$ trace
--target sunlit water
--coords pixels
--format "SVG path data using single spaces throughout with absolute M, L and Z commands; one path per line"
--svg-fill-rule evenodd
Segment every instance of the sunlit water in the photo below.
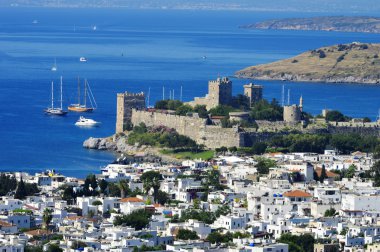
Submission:
M 183 89 L 183 100 L 189 100 L 196 96 L 203 96 L 207 91 L 207 81 L 218 76 L 232 76 L 235 71 L 250 65 L 265 63 L 292 56 L 307 50 L 329 45 L 356 41 L 367 42 L 380 42 L 380 34 L 284 31 L 260 31 L 239 29 L 237 26 L 269 18 L 294 16 L 294 13 L 273 13 L 189 11 L 137 11 L 114 9 L 101 10 L 93 9 L 0 9 L 0 170 L 37 172 L 47 169 L 55 169 L 63 174 L 82 177 L 91 172 L 99 172 L 99 168 L 112 161 L 114 157 L 111 153 L 82 149 L 82 141 L 91 136 L 101 137 L 113 134 L 115 126 L 116 93 L 125 91 L 136 92 L 151 90 L 150 103 L 162 97 L 162 86 L 166 91 L 165 96 L 169 97 L 169 90 L 174 90 L 175 98 L 179 98 L 181 85 Z M 286 90 L 290 89 L 291 103 L 295 103 L 303 94 L 305 110 L 317 115 L 324 108 L 338 109 L 351 116 L 375 118 L 380 107 L 380 87 L 361 85 L 277 82 L 256 81 L 265 86 L 264 93 L 265 98 L 280 98 L 283 83 Z M 50 104 L 50 82 L 55 80 L 57 96 L 59 79 L 62 74 L 64 81 L 64 105 L 76 101 L 77 76 L 88 79 L 99 108 L 88 116 L 102 123 L 99 128 L 85 129 L 73 126 L 79 115 L 71 112 L 65 117 L 50 117 L 43 114 L 43 109 Z M 247 81 L 233 79 L 233 93 L 239 93 Z M 50 70 L 56 58 L 58 69 L 55 73 Z M 88 62 L 78 62 L 81 56 L 88 58 Z M 38 24 L 32 24 L 32 20 L 38 20 Z

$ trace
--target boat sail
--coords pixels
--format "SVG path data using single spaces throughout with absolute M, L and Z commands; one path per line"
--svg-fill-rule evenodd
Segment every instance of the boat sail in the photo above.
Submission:
M 78 76 L 78 103 L 76 104 L 71 104 L 68 108 L 68 110 L 76 112 L 91 112 L 96 109 L 97 105 L 94 97 L 90 87 L 87 81 L 87 79 L 85 79 L 84 84 L 84 92 L 83 99 L 84 103 L 82 105 L 81 102 L 81 94 L 80 81 Z M 87 106 L 87 97 L 89 101 L 91 106 Z
M 54 105 L 54 83 L 52 80 L 51 87 L 51 107 L 45 109 L 45 113 L 51 115 L 58 115 L 60 116 L 68 114 L 66 113 L 68 112 L 63 110 L 63 104 L 62 106 L 63 101 L 62 96 L 63 91 L 62 90 L 62 77 L 61 75 L 60 82 L 60 106 L 59 108 L 55 108 Z
M 51 71 L 57 71 L 57 67 L 56 58 L 53 66 L 52 65 Z

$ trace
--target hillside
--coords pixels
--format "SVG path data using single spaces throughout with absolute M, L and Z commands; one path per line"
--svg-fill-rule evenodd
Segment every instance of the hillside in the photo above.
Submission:
M 344 82 L 353 83 L 357 83 L 380 84 L 380 44 L 366 44 L 354 42 L 350 44 L 337 45 L 321 48 L 303 53 L 295 57 L 267 64 L 252 66 L 236 72 L 236 76 L 242 78 L 250 78 L 266 80 L 282 80 L 301 81 L 324 82 L 333 82 L 340 83 Z
M 352 32 L 380 33 L 380 18 L 374 17 L 357 17 L 335 16 L 327 16 L 323 17 L 301 18 L 276 19 L 270 20 L 249 25 L 243 26 L 241 28 L 256 29 L 262 29 L 285 30 L 312 30 L 329 31 Z

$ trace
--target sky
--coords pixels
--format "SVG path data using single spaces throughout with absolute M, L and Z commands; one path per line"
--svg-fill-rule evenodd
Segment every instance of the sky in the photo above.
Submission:
M 114 7 L 137 8 L 146 8 L 150 9 L 154 8 L 167 9 L 207 9 L 224 10 L 228 9 L 231 10 L 240 9 L 262 11 L 277 11 L 332 12 L 346 12 L 358 14 L 363 13 L 375 13 L 380 11 L 380 0 L 0 0 L 0 6 L 16 6 L 47 7 Z

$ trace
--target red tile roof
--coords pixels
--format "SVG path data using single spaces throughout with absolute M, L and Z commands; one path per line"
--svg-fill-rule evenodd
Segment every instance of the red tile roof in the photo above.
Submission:
M 120 200 L 118 201 L 123 203 L 130 202 L 136 203 L 139 202 L 143 202 L 145 201 L 141 199 L 136 197 L 131 197 L 127 198 L 123 198 Z
M 326 173 L 327 177 L 332 178 L 339 177 L 340 175 L 330 171 L 326 170 Z M 316 168 L 316 170 L 315 170 L 318 176 L 319 177 L 320 177 L 322 172 L 322 168 Z
M 284 193 L 283 195 L 286 197 L 312 197 L 312 195 L 304 191 L 298 190 L 292 190 L 294 191 L 289 191 Z

